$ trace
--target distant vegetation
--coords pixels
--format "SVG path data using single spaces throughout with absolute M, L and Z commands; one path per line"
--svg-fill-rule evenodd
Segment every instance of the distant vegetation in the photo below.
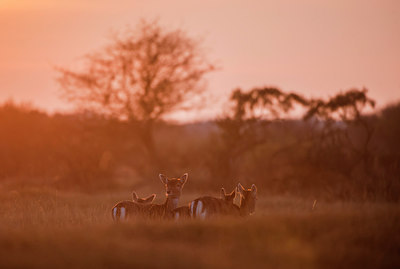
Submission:
M 399 140 L 400 104 L 390 105 L 378 112 L 356 118 L 331 120 L 314 118 L 307 120 L 261 119 L 228 117 L 208 122 L 180 125 L 159 121 L 155 125 L 155 146 L 163 169 L 155 169 L 152 163 L 143 157 L 145 151 L 135 125 L 126 121 L 110 118 L 91 112 L 49 115 L 28 106 L 6 102 L 0 106 L 0 181 L 9 184 L 45 184 L 62 189 L 67 188 L 94 190 L 127 186 L 131 189 L 139 186 L 158 184 L 157 176 L 159 172 L 174 175 L 189 171 L 190 181 L 185 191 L 202 190 L 217 190 L 223 184 L 229 191 L 239 181 L 245 184 L 256 183 L 264 194 L 279 194 L 306 195 L 321 199 L 339 199 L 398 200 L 400 191 L 400 147 Z

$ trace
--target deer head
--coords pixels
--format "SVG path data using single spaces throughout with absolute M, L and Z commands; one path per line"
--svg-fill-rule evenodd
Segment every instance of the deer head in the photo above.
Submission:
M 137 192 L 132 192 L 132 200 L 137 203 L 142 204 L 147 204 L 152 203 L 156 196 L 156 194 L 153 194 L 149 196 L 146 198 L 139 198 L 137 194 L 135 193 Z
M 237 191 L 239 192 L 240 196 L 240 206 L 241 214 L 244 215 L 250 215 L 254 213 L 255 212 L 255 208 L 257 197 L 257 187 L 253 183 L 250 189 L 246 189 L 239 183 L 238 182 Z
M 162 174 L 159 175 L 161 181 L 165 186 L 166 190 L 166 194 L 167 200 L 171 200 L 172 202 L 172 209 L 177 207 L 179 199 L 181 195 L 184 184 L 187 182 L 188 177 L 188 173 L 185 173 L 184 175 L 179 178 L 169 178 L 166 176 Z
M 227 194 L 226 193 L 224 188 L 221 188 L 221 199 L 222 199 L 228 202 L 232 202 L 232 204 L 234 199 L 236 195 L 236 193 L 234 189 L 231 193 Z

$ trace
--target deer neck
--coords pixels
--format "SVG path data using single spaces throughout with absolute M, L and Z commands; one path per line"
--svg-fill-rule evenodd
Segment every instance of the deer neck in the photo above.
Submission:
M 166 200 L 165 205 L 167 211 L 171 211 L 175 209 L 176 208 L 177 208 L 179 200 L 179 197 L 171 197 L 167 196 Z

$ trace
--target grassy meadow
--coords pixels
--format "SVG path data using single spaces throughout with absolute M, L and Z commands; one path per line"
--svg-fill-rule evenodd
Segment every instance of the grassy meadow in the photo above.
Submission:
M 157 222 L 134 221 L 117 224 L 112 222 L 110 209 L 119 200 L 130 198 L 130 191 L 116 191 L 89 193 L 72 191 L 70 192 L 38 187 L 21 187 L 11 190 L 4 186 L 0 191 L 0 268 L 400 268 L 400 209 L 397 204 L 390 203 L 318 201 L 312 211 L 314 200 L 289 196 L 266 197 L 260 192 L 256 213 L 245 219 L 224 218 L 207 221 L 186 221 L 178 223 L 173 221 Z M 183 192 L 181 205 L 202 194 L 188 193 Z M 160 194 L 155 202 L 162 202 L 163 198 Z

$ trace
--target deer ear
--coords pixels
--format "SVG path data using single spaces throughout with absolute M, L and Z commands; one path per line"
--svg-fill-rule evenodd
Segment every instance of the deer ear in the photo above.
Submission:
M 251 189 L 252 195 L 255 197 L 257 194 L 257 188 L 255 184 L 252 184 Z
M 155 200 L 156 194 L 153 194 L 148 197 L 144 199 L 145 204 L 146 203 L 150 203 L 153 202 L 154 198 Z
M 233 196 L 233 200 L 234 199 L 236 195 L 236 191 L 234 190 L 229 194 L 227 195 L 230 196 L 232 198 Z
M 183 181 L 183 184 L 185 184 L 188 178 L 188 173 L 185 173 L 182 177 L 181 175 L 181 179 L 180 177 L 181 181 Z
M 220 193 L 221 198 L 225 198 L 226 194 L 225 190 L 222 186 Z
M 137 202 L 139 198 L 138 197 L 136 193 L 137 192 L 132 192 L 132 200 L 136 202 Z
M 237 190 L 240 194 L 244 194 L 244 190 L 245 190 L 243 186 L 239 183 L 238 182 Z
M 159 177 L 161 181 L 163 184 L 167 184 L 168 180 L 168 179 L 165 175 L 161 174 L 159 174 Z

